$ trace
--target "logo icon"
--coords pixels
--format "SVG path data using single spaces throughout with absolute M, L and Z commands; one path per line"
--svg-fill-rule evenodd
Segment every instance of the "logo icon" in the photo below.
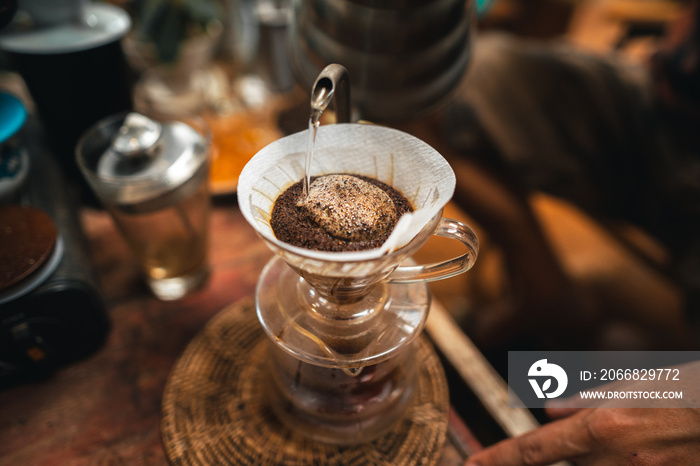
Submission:
M 528 372 L 528 377 L 536 377 L 528 379 L 538 398 L 555 398 L 559 396 L 565 391 L 568 384 L 568 378 L 566 373 L 560 366 L 547 362 L 547 359 L 541 359 L 532 364 Z M 551 387 L 553 378 L 557 383 L 555 391 L 548 391 Z M 543 383 L 541 386 L 536 378 L 544 379 Z

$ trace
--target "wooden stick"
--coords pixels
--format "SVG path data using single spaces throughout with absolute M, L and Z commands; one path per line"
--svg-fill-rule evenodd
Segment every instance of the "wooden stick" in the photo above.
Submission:
M 439 351 L 444 355 L 483 404 L 489 413 L 508 436 L 516 436 L 538 427 L 539 423 L 519 399 L 512 399 L 515 395 L 511 393 L 511 402 L 520 406 L 516 408 L 509 407 L 507 385 L 474 344 L 461 329 L 451 316 L 437 300 L 433 299 L 426 326 L 427 331 Z

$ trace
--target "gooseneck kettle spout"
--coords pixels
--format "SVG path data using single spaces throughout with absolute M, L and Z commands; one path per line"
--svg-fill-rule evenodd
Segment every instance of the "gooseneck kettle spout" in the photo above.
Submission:
M 349 123 L 351 119 L 350 90 L 349 74 L 347 69 L 343 66 L 338 64 L 330 64 L 321 71 L 313 85 L 311 95 L 311 105 L 312 111 L 317 111 L 321 112 L 325 110 L 330 102 L 333 102 L 337 123 Z

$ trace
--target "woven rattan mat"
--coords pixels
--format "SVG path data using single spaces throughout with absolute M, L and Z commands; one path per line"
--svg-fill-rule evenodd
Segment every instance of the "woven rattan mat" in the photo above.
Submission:
M 262 368 L 268 340 L 257 319 L 252 299 L 233 304 L 222 311 L 192 340 L 170 373 L 164 392 L 161 431 L 167 457 L 173 465 L 261 464 L 300 465 L 364 465 L 371 464 L 402 465 L 407 464 L 432 465 L 439 461 L 446 435 L 449 403 L 446 379 L 438 357 L 425 337 L 421 337 L 415 361 L 420 365 L 418 394 L 406 417 L 388 433 L 368 444 L 348 447 L 335 446 L 308 440 L 280 423 L 265 403 Z

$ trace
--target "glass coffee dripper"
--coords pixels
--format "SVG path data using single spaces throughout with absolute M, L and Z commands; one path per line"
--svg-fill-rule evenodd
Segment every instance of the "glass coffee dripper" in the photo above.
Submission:
M 448 163 L 432 147 L 412 136 L 390 128 L 360 124 L 336 124 L 319 127 L 311 169 L 312 174 L 348 173 L 369 176 L 389 184 L 404 194 L 414 207 L 414 212 L 401 217 L 390 237 L 380 248 L 354 252 L 326 252 L 304 249 L 279 241 L 270 228 L 270 217 L 275 200 L 285 189 L 304 177 L 309 134 L 307 130 L 281 139 L 267 146 L 252 159 L 241 173 L 238 190 L 239 206 L 246 219 L 276 255 L 263 270 L 256 290 L 256 308 L 259 319 L 271 342 L 268 372 L 271 406 L 279 418 L 291 428 L 317 440 L 337 444 L 351 444 L 369 441 L 386 432 L 405 414 L 416 388 L 417 362 L 410 358 L 428 314 L 430 296 L 426 282 L 454 276 L 471 268 L 477 257 L 478 243 L 475 233 L 466 224 L 441 217 L 442 209 L 454 193 L 455 177 Z M 404 265 L 432 234 L 449 237 L 462 243 L 464 252 L 453 259 L 426 265 Z

